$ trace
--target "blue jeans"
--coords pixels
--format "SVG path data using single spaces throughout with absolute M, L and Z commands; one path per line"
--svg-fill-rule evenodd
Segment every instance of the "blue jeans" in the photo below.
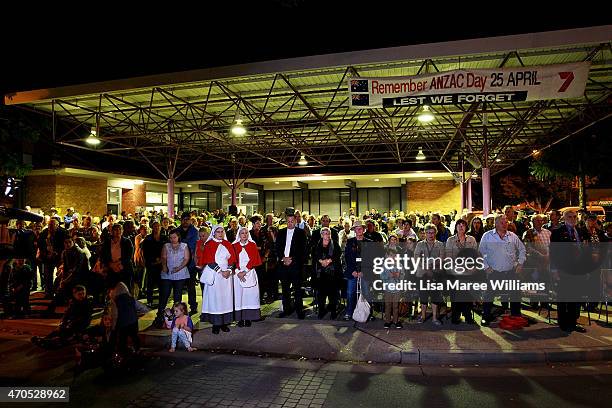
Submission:
M 356 306 L 357 298 L 357 279 L 355 278 L 348 279 L 347 292 L 347 302 L 346 315 L 353 317 L 352 316 Z M 364 296 L 369 302 L 370 295 L 369 290 L 368 282 L 361 278 L 361 289 Z
M 177 339 L 180 339 L 181 342 L 185 347 L 187 350 L 191 346 L 183 329 L 179 329 L 175 327 L 172 330 L 171 347 L 175 349 L 176 347 Z
M 185 284 L 187 280 L 179 280 L 161 279 L 160 284 L 160 292 L 158 310 L 157 317 L 162 318 L 165 309 L 170 296 L 170 292 L 173 291 L 173 299 L 174 303 L 181 302 L 182 298 L 182 291 Z

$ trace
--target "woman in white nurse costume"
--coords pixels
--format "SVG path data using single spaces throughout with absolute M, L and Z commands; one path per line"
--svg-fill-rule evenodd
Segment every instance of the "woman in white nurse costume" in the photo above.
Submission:
M 253 320 L 257 320 L 261 319 L 258 277 L 255 269 L 262 264 L 259 252 L 256 244 L 251 237 L 247 227 L 241 227 L 238 232 L 237 237 L 233 244 L 233 246 L 237 259 L 237 263 L 234 281 L 234 293 L 236 317 L 239 327 L 250 327 Z
M 217 225 L 213 229 L 211 234 L 205 244 L 204 251 L 200 252 L 197 262 L 198 268 L 203 268 L 200 280 L 204 285 L 201 320 L 210 322 L 213 326 L 212 332 L 218 335 L 220 330 L 227 332 L 231 331 L 228 326 L 233 320 L 232 316 L 233 312 L 232 283 L 231 275 L 236 261 L 235 253 L 233 247 L 225 237 L 225 231 L 222 225 Z

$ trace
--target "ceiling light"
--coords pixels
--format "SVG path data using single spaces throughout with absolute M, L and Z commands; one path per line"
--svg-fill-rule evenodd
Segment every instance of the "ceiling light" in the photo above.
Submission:
M 539 154 L 539 150 L 535 149 L 531 152 L 535 155 Z
M 278 185 L 281 183 L 279 181 L 275 181 L 275 184 Z
M 425 160 L 426 158 L 426 157 L 423 152 L 422 147 L 419 147 L 419 149 L 418 153 L 416 157 L 417 160 Z
M 299 165 L 304 166 L 308 164 L 308 162 L 305 157 L 305 155 L 301 155 L 300 160 L 298 162 Z
M 142 180 L 133 180 L 133 183 L 136 185 L 141 185 L 145 182 Z
M 430 111 L 428 106 L 424 104 L 421 114 L 419 114 L 418 118 L 417 118 L 419 122 L 426 123 L 433 121 L 435 117 L 434 116 Z
M 375 182 L 379 182 L 379 178 L 375 178 L 374 180 Z
M 233 135 L 237 136 L 241 136 L 245 135 L 247 131 L 245 127 L 243 126 L 242 121 L 241 119 L 236 119 L 236 123 L 231 127 L 231 131 Z
M 98 145 L 102 142 L 98 138 L 92 135 L 90 135 L 85 141 L 86 143 L 91 145 L 93 146 Z
M 324 180 L 321 182 L 326 183 L 327 183 L 327 180 Z
M 92 145 L 92 146 L 99 145 L 101 142 L 99 138 L 97 136 L 97 132 L 95 128 L 93 128 L 90 130 L 90 134 L 85 140 L 86 143 Z
M 187 185 L 188 188 L 191 188 L 193 186 L 191 185 Z
M 426 178 L 429 180 L 430 180 L 434 179 L 431 177 Z
M 500 158 L 496 158 L 495 161 L 497 162 L 501 162 L 502 160 Z

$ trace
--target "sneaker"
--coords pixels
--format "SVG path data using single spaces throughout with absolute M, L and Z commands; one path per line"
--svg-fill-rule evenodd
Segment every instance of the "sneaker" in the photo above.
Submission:
M 385 329 L 390 329 L 391 327 L 391 323 L 385 323 L 384 326 Z
M 219 334 L 220 330 L 221 329 L 217 326 L 213 326 L 212 331 L 213 334 Z
M 251 320 L 245 320 L 244 325 L 246 327 L 251 327 Z
M 343 320 L 345 321 L 349 321 L 351 320 L 351 316 L 347 315 L 344 315 Z
M 420 324 L 421 322 L 422 324 L 424 320 L 423 320 L 422 316 L 418 316 L 416 320 L 416 322 Z
M 221 331 L 226 332 L 226 333 L 230 331 L 229 327 L 227 325 L 223 325 L 222 327 L 221 325 Z
M 240 320 L 239 322 L 238 320 L 237 326 L 240 327 L 244 327 L 245 323 L 244 320 Z
M 403 327 L 402 323 L 398 321 L 399 322 L 395 323 L 395 328 L 398 329 L 402 329 Z
M 439 320 L 433 320 L 433 324 L 437 326 L 441 326 L 442 324 L 443 323 Z

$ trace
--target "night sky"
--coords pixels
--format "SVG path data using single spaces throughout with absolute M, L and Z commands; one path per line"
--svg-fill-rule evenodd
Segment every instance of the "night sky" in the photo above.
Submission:
M 607 24 L 607 19 L 590 10 L 565 12 L 561 7 L 547 7 L 547 11 L 510 7 L 494 11 L 467 3 L 458 9 L 447 9 L 444 3 L 409 2 L 411 6 L 397 6 L 396 2 L 336 2 L 328 1 L 278 0 L 263 2 L 223 2 L 224 6 L 197 8 L 190 5 L 170 12 L 150 1 L 139 10 L 127 10 L 125 5 L 101 6 L 96 10 L 84 11 L 81 7 L 61 10 L 55 7 L 26 4 L 23 10 L 14 7 L 2 27 L 2 73 L 0 81 L 0 93 L 99 81 L 265 60 L 442 41 Z M 372 3 L 387 6 L 374 8 Z

